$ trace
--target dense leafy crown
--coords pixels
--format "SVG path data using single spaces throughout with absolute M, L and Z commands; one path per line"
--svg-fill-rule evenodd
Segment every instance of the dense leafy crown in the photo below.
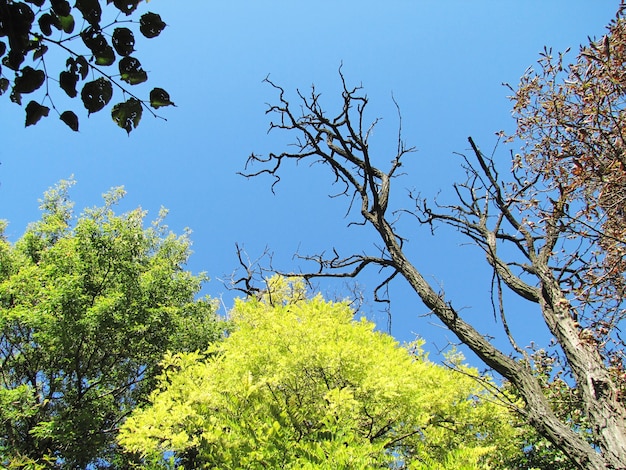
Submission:
M 306 300 L 301 282 L 289 283 L 285 278 L 275 277 L 269 281 L 270 291 L 260 297 L 238 302 L 231 313 L 234 331 L 222 342 L 214 344 L 207 354 L 193 353 L 167 356 L 163 363 L 164 372 L 147 408 L 136 410 L 123 427 L 120 440 L 127 449 L 137 452 L 157 467 L 238 469 L 243 468 L 347 469 L 375 468 L 452 469 L 487 468 L 510 454 L 515 431 L 510 425 L 512 417 L 505 408 L 485 399 L 485 391 L 468 375 L 476 374 L 476 370 L 464 369 L 466 376 L 429 362 L 415 347 L 413 351 L 398 345 L 392 337 L 375 331 L 372 322 L 355 320 L 348 304 L 328 302 L 318 296 Z
M 169 233 L 161 218 L 148 228 L 143 227 L 144 211 L 136 210 L 117 216 L 112 207 L 124 193 L 120 189 L 107 193 L 104 207 L 88 209 L 78 217 L 73 216 L 67 192 L 69 181 L 48 192 L 42 204 L 43 218 L 31 226 L 18 242 L 10 244 L 0 235 L 0 468 L 127 468 L 125 458 L 118 450 L 114 437 L 120 424 L 133 407 L 145 400 L 153 385 L 164 351 L 190 351 L 206 348 L 209 342 L 219 337 L 221 328 L 212 301 L 195 298 L 203 278 L 182 270 L 189 254 L 189 239 Z
M 71 110 L 59 111 L 54 103 L 59 100 L 53 82 L 71 99 L 79 96 L 88 114 L 98 112 L 108 105 L 113 96 L 114 87 L 120 89 L 127 99 L 114 105 L 111 112 L 113 120 L 129 133 L 139 124 L 144 107 L 157 116 L 148 106 L 155 108 L 173 105 L 167 92 L 161 88 L 153 88 L 147 100 L 141 100 L 127 88 L 142 83 L 149 79 L 139 60 L 132 55 L 135 51 L 135 33 L 123 24 L 138 24 L 140 33 L 147 38 L 157 37 L 166 26 L 158 14 L 149 12 L 143 14 L 138 22 L 123 18 L 133 14 L 142 0 L 107 0 L 105 7 L 112 3 L 118 13 L 108 23 L 103 23 L 106 14 L 99 0 L 77 0 L 73 8 L 67 0 L 27 0 L 23 2 L 0 0 L 0 55 L 2 62 L 0 69 L 0 94 L 8 93 L 12 102 L 22 105 L 23 97 L 44 88 L 45 92 L 41 100 L 30 100 L 26 105 L 26 126 L 33 125 L 49 114 L 51 106 L 63 122 L 73 130 L 78 132 L 79 122 L 77 114 Z M 65 60 L 60 72 L 54 65 Z M 116 63 L 118 72 L 109 71 Z M 52 45 L 57 51 L 47 52 Z

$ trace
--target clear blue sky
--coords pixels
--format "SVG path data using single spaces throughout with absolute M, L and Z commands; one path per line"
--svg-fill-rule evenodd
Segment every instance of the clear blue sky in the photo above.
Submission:
M 204 291 L 231 306 L 232 296 L 217 279 L 226 278 L 237 266 L 235 242 L 242 244 L 253 259 L 267 248 L 274 253 L 274 265 L 286 270 L 299 269 L 292 256 L 296 251 L 308 254 L 339 247 L 346 253 L 370 248 L 374 240 L 370 231 L 347 226 L 345 201 L 327 198 L 330 179 L 304 165 L 284 168 L 283 181 L 272 196 L 269 177 L 247 180 L 237 175 L 251 152 L 263 153 L 285 150 L 285 136 L 267 132 L 266 103 L 276 100 L 275 92 L 261 81 L 268 75 L 290 92 L 315 84 L 330 109 L 338 105 L 340 63 L 349 84 L 362 84 L 370 99 L 370 116 L 383 118 L 372 141 L 375 151 L 385 163 L 394 150 L 398 123 L 391 93 L 402 108 L 404 139 L 419 150 L 407 165 L 411 173 L 396 182 L 396 203 L 402 207 L 406 189 L 417 189 L 427 196 L 448 192 L 452 182 L 462 176 L 454 152 L 465 152 L 469 134 L 487 151 L 496 143 L 495 131 L 514 129 L 503 81 L 515 85 L 546 44 L 558 52 L 572 46 L 571 59 L 588 36 L 600 36 L 616 11 L 619 1 L 474 1 L 362 0 L 302 2 L 270 1 L 153 0 L 139 10 L 159 12 L 168 26 L 159 38 L 139 41 L 137 55 L 150 77 L 144 92 L 157 85 L 166 89 L 178 106 L 161 111 L 167 122 L 147 116 L 129 137 L 111 122 L 108 109 L 87 119 L 78 100 L 73 105 L 82 120 L 80 133 L 73 133 L 52 114 L 35 126 L 24 128 L 24 110 L 1 96 L 0 217 L 10 222 L 6 235 L 17 240 L 29 222 L 39 219 L 38 200 L 48 187 L 73 174 L 78 182 L 72 191 L 77 209 L 98 204 L 103 191 L 123 184 L 129 193 L 120 209 L 142 206 L 155 218 L 161 205 L 170 209 L 169 227 L 180 234 L 185 226 L 193 230 L 194 253 L 188 267 L 195 272 L 206 271 L 213 278 Z M 442 286 L 458 308 L 500 341 L 501 335 L 489 308 L 489 272 L 482 268 L 482 254 L 443 229 L 434 236 L 408 223 L 404 225 L 412 258 L 425 275 Z M 393 288 L 393 334 L 402 341 L 413 339 L 413 332 L 425 336 L 431 351 L 443 346 L 451 335 L 421 316 L 427 311 L 400 281 Z M 536 335 L 537 312 L 526 304 L 514 304 L 515 323 L 523 345 Z M 387 318 L 370 303 L 364 309 L 384 330 Z M 376 273 L 369 273 L 358 280 L 365 293 L 376 286 Z M 507 150 L 500 152 L 503 168 L 508 168 Z M 330 288 L 341 294 L 342 284 Z M 61 90 L 52 95 L 62 101 Z

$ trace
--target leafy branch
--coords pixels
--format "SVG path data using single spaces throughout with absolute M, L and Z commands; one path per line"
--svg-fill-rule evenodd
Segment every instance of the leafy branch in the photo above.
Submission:
M 151 38 L 157 37 L 166 26 L 159 15 L 149 12 L 142 15 L 138 22 L 118 19 L 121 14 L 130 15 L 136 10 L 141 0 L 110 1 L 119 12 L 117 16 L 111 23 L 101 26 L 103 10 L 98 0 L 78 0 L 73 8 L 66 0 L 33 0 L 27 1 L 40 9 L 35 12 L 26 3 L 0 0 L 0 37 L 8 38 L 8 49 L 5 42 L 0 41 L 0 55 L 4 67 L 15 72 L 15 76 L 11 81 L 0 67 L 0 94 L 6 93 L 11 86 L 10 98 L 12 102 L 22 106 L 22 95 L 35 92 L 45 84 L 45 94 L 41 103 L 31 99 L 26 106 L 26 126 L 37 124 L 41 118 L 48 116 L 50 108 L 42 103 L 47 99 L 65 124 L 75 131 L 79 128 L 78 116 L 72 109 L 59 113 L 51 95 L 49 81 L 56 81 L 68 97 L 73 98 L 79 96 L 78 83 L 86 80 L 90 73 L 98 78 L 84 83 L 80 91 L 80 98 L 89 115 L 105 108 L 111 102 L 114 86 L 130 98 L 114 105 L 110 113 L 115 123 L 129 133 L 140 123 L 144 108 L 155 117 L 160 117 L 152 109 L 173 105 L 168 93 L 163 88 L 152 88 L 148 100 L 140 98 L 127 87 L 147 82 L 148 75 L 137 58 L 130 55 L 134 52 L 135 36 L 132 30 L 119 24 L 126 23 L 139 24 L 139 30 L 144 37 Z M 48 70 L 45 57 L 50 45 L 70 54 L 56 80 Z M 76 9 L 82 18 L 84 27 L 74 35 Z M 66 44 L 80 38 L 87 50 L 81 51 Z M 119 74 L 108 73 L 105 68 L 117 63 Z M 23 65 L 32 51 L 31 65 Z M 106 37 L 104 32 L 115 25 L 113 32 Z M 51 37 L 53 33 L 61 35 L 58 39 Z

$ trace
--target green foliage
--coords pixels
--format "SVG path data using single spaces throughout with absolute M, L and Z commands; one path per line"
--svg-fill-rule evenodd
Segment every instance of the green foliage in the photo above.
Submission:
M 418 468 L 490 468 L 517 453 L 512 445 L 516 434 L 506 409 L 488 400 L 486 393 L 471 376 L 477 371 L 464 368 L 464 375 L 431 363 L 421 353 L 413 354 L 389 336 L 375 331 L 372 322 L 354 319 L 348 304 L 328 302 L 317 296 L 307 300 L 302 283 L 276 277 L 269 280 L 270 290 L 261 297 L 237 302 L 232 312 L 233 331 L 224 341 L 213 345 L 206 351 L 167 355 L 162 364 L 163 372 L 147 407 L 135 410 L 122 427 L 119 437 L 121 445 L 154 464 L 164 457 L 175 457 L 175 463 L 183 468 L 288 468 L 301 469 Z M 171 468 L 172 461 L 162 463 L 161 468 Z
M 152 38 L 159 36 L 166 26 L 158 14 L 146 11 L 137 22 L 124 18 L 134 13 L 141 0 L 106 0 L 105 7 L 112 3 L 117 11 L 111 18 L 104 19 L 111 9 L 103 10 L 100 0 L 77 0 L 73 8 L 67 0 L 27 0 L 23 2 L 8 0 L 0 0 L 0 40 L 0 55 L 2 62 L 0 69 L 0 95 L 5 93 L 11 85 L 10 98 L 12 102 L 22 105 L 22 95 L 36 92 L 44 86 L 45 92 L 40 100 L 30 100 L 26 108 L 26 126 L 33 125 L 48 115 L 51 107 L 56 111 L 60 119 L 74 131 L 78 130 L 78 116 L 72 110 L 58 111 L 53 100 L 51 82 L 57 82 L 68 97 L 73 98 L 79 95 L 77 88 L 80 82 L 85 82 L 80 92 L 81 101 L 89 114 L 102 110 L 112 99 L 114 86 L 118 88 L 139 106 L 140 112 L 133 111 L 133 120 L 121 119 L 114 111 L 113 120 L 128 132 L 137 126 L 141 118 L 141 108 L 154 103 L 153 94 L 161 96 L 165 92 L 160 88 L 153 88 L 149 100 L 141 100 L 115 78 L 116 74 L 106 70 L 118 62 L 119 80 L 133 86 L 147 81 L 148 75 L 141 67 L 139 60 L 131 55 L 135 50 L 135 32 L 120 24 L 135 23 L 143 37 Z M 46 54 L 52 45 L 67 56 L 64 68 L 54 67 Z M 173 105 L 169 98 L 158 100 L 159 106 Z M 114 110 L 129 104 L 128 100 L 114 106 Z M 82 25 L 82 30 L 75 32 L 76 24 Z M 96 76 L 91 80 L 86 82 L 88 75 Z
M 119 188 L 106 194 L 104 206 L 85 210 L 79 217 L 74 216 L 67 191 L 73 182 L 64 181 L 46 193 L 41 206 L 43 213 L 41 220 L 31 225 L 21 239 L 13 245 L 0 238 L 0 465 L 30 468 L 28 462 L 40 465 L 51 459 L 64 468 L 85 468 L 88 464 L 101 465 L 125 461 L 119 454 L 114 438 L 120 424 L 134 407 L 146 398 L 159 371 L 158 364 L 166 350 L 182 352 L 206 348 L 208 344 L 221 336 L 223 325 L 216 317 L 214 304 L 208 299 L 194 300 L 204 278 L 183 270 L 191 246 L 187 235 L 174 236 L 163 223 L 164 212 L 148 229 L 143 227 L 144 212 L 138 209 L 121 215 L 114 214 L 113 207 L 125 193 Z

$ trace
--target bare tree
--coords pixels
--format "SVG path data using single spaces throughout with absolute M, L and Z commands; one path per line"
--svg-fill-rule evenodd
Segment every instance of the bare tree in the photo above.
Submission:
M 496 347 L 452 305 L 451 300 L 430 284 L 404 251 L 405 240 L 395 224 L 399 214 L 388 207 L 392 184 L 410 148 L 404 145 L 400 131 L 395 155 L 386 170 L 375 164 L 368 143 L 375 123 L 366 123 L 365 112 L 368 100 L 359 87 L 349 87 L 340 71 L 343 86 L 341 111 L 330 117 L 323 109 L 315 87 L 306 95 L 299 92 L 296 106 L 287 99 L 284 89 L 267 79 L 279 93 L 278 102 L 267 110 L 275 117 L 269 128 L 296 134 L 293 151 L 250 156 L 248 164 L 262 164 L 262 170 L 246 170 L 249 177 L 270 174 L 278 183 L 281 168 L 288 160 L 316 162 L 326 165 L 352 206 L 360 205 L 360 221 L 374 228 L 383 245 L 373 254 L 357 254 L 308 257 L 318 265 L 302 277 L 355 277 L 367 267 L 378 267 L 383 277 L 376 291 L 377 298 L 394 278 L 404 277 L 426 307 L 488 366 L 510 382 L 525 404 L 518 410 L 525 420 L 582 469 L 626 469 L 626 428 L 624 346 L 619 327 L 624 318 L 623 297 L 625 244 L 623 227 L 616 218 L 623 217 L 625 166 L 622 130 L 626 121 L 623 65 L 626 61 L 626 31 L 622 6 L 606 37 L 581 50 L 577 63 L 571 66 L 561 88 L 543 86 L 554 82 L 565 69 L 556 65 L 546 50 L 540 75 L 530 71 L 514 95 L 519 127 L 518 137 L 534 137 L 533 144 L 512 158 L 512 172 L 502 176 L 491 159 L 469 137 L 470 151 L 463 158 L 466 180 L 454 186 L 455 204 L 442 205 L 408 194 L 415 206 L 408 212 L 420 224 L 431 226 L 444 224 L 458 230 L 484 251 L 486 261 L 492 270 L 494 306 L 512 346 L 509 352 Z M 556 344 L 554 355 L 561 358 L 561 372 L 572 378 L 558 383 L 568 389 L 582 408 L 583 421 L 575 422 L 553 402 L 554 390 L 536 371 L 541 359 L 519 346 L 508 327 L 509 315 L 502 300 L 504 288 L 537 305 Z M 590 119 L 576 121 L 578 109 L 565 110 L 565 103 L 588 103 L 591 98 L 579 94 L 596 82 L 618 67 L 623 81 L 617 81 L 615 93 L 595 96 L 595 114 Z M 556 133 L 562 137 L 557 149 L 550 143 Z M 564 129 L 572 142 L 568 148 Z M 605 112 L 606 119 L 592 119 Z M 590 137 L 581 143 L 580 135 Z

